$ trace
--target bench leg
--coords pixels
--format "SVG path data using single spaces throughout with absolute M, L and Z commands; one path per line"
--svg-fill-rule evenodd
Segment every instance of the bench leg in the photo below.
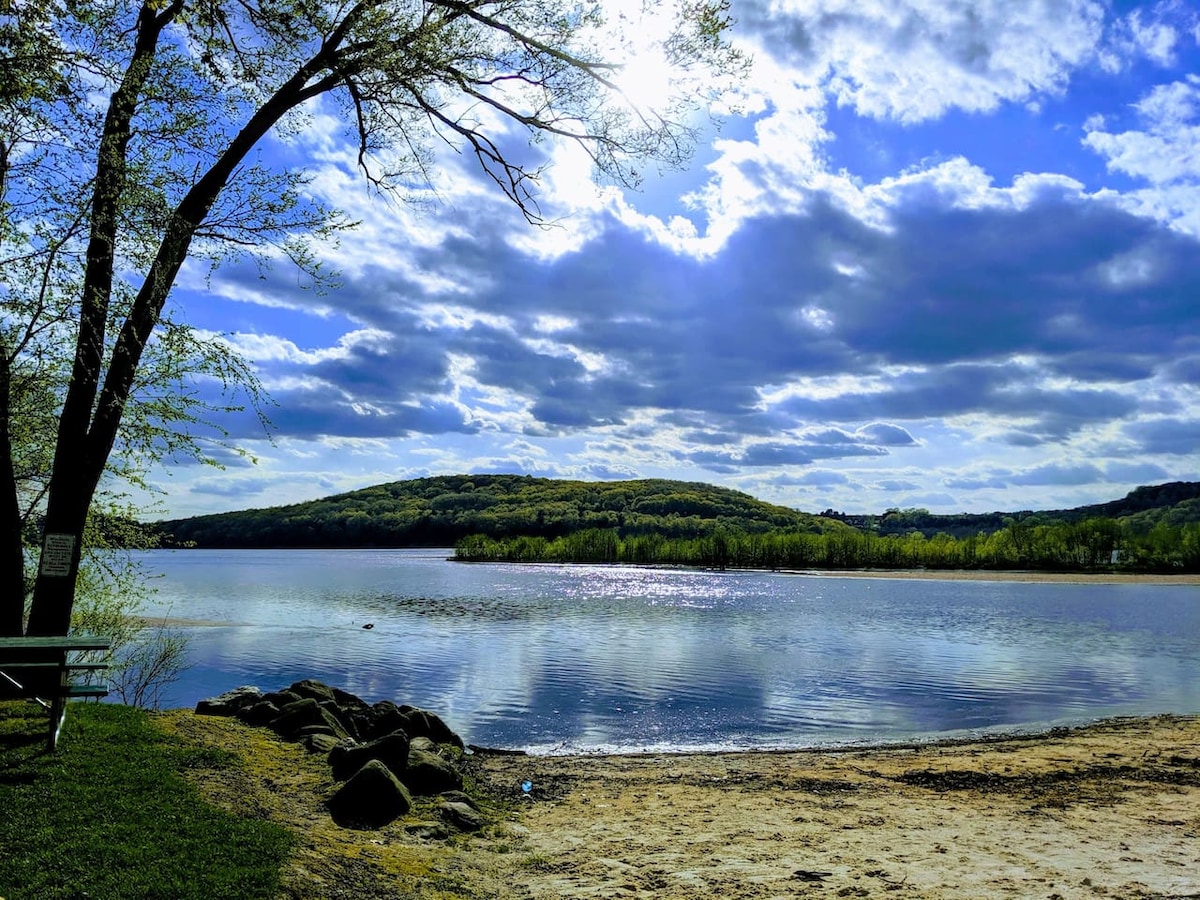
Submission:
M 66 700 L 60 696 L 56 696 L 50 703 L 50 721 L 48 737 L 48 751 L 54 751 L 65 719 L 66 711 Z

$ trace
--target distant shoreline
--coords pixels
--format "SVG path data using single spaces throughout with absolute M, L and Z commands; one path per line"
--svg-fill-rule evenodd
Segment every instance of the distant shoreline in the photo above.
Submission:
M 727 571 L 782 574 L 811 577 L 993 582 L 1071 584 L 1200 585 L 1200 572 L 1176 574 L 1109 572 L 1062 572 L 1030 570 L 950 569 L 897 569 L 731 568 Z M 651 569 L 689 571 L 710 571 L 710 568 L 668 563 L 642 564 L 627 562 L 610 563 L 564 562 L 544 560 L 518 563 L 506 560 L 462 560 L 455 558 L 453 548 L 439 547 L 347 547 L 215 548 L 172 547 L 160 549 L 172 551 L 207 550 L 217 552 L 328 552 L 373 550 L 420 550 L 446 552 L 446 561 L 469 565 L 535 565 L 558 566 L 612 565 Z M 221 622 L 187 622 L 196 625 L 232 624 Z
M 958 581 L 985 581 L 1027 583 L 1200 585 L 1200 572 L 1174 575 L 1151 573 L 1142 574 L 1122 573 L 1049 572 L 1030 570 L 969 570 L 901 569 L 828 570 L 823 569 L 782 569 L 774 571 L 786 574 L 817 577 Z

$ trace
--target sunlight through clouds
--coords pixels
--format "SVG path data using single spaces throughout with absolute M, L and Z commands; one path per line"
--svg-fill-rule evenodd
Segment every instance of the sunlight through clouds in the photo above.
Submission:
M 945 512 L 1027 506 L 1065 507 L 1108 500 L 1150 480 L 1200 480 L 1194 447 L 1200 426 L 1200 86 L 1200 15 L 1189 3 L 1008 0 L 734 0 L 732 41 L 754 57 L 753 67 L 728 95 L 664 66 L 656 45 L 673 4 L 603 3 L 612 26 L 641 22 L 613 51 L 625 112 L 661 107 L 690 94 L 724 116 L 710 126 L 705 108 L 693 112 L 700 143 L 690 164 L 677 172 L 646 169 L 641 192 L 597 182 L 587 153 L 554 138 L 531 147 L 511 128 L 499 138 L 541 172 L 537 196 L 546 227 L 531 227 L 467 155 L 446 151 L 412 187 L 412 204 L 385 201 L 362 184 L 333 107 L 313 108 L 304 131 L 281 140 L 279 152 L 308 158 L 313 197 L 344 209 L 359 226 L 319 252 L 340 280 L 323 295 L 283 275 L 240 266 L 191 275 L 180 304 L 199 325 L 226 338 L 249 357 L 279 403 L 279 447 L 245 474 L 245 497 L 282 502 L 400 477 L 481 470 L 572 477 L 666 477 L 726 484 L 799 509 L 871 510 L 926 504 Z M 240 497 L 178 469 L 170 496 L 175 513 L 238 507 Z M 234 419 L 232 434 L 258 447 L 252 422 Z

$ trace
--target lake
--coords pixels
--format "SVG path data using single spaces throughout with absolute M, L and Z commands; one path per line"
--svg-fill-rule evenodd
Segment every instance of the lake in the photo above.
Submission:
M 272 690 L 311 676 L 371 700 L 390 699 L 435 710 L 470 743 L 541 751 L 775 748 L 932 738 L 1075 723 L 1108 716 L 1200 712 L 1200 586 L 1035 584 L 862 578 L 610 567 L 454 563 L 448 550 L 188 551 L 147 552 L 139 557 L 158 578 L 151 612 L 214 624 L 186 628 L 193 665 L 166 696 L 166 706 L 185 706 L 244 683 Z

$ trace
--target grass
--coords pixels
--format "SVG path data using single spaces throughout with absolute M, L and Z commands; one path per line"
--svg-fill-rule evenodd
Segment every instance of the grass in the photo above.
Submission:
M 183 775 L 190 768 L 217 769 L 239 765 L 235 756 L 165 734 L 140 710 L 112 704 L 73 704 L 56 753 L 45 751 L 46 713 L 31 703 L 0 702 L 0 899 L 77 900 L 88 897 L 109 900 L 251 900 L 275 897 L 279 893 L 281 868 L 294 838 L 286 830 L 269 822 L 236 816 L 207 803 Z

